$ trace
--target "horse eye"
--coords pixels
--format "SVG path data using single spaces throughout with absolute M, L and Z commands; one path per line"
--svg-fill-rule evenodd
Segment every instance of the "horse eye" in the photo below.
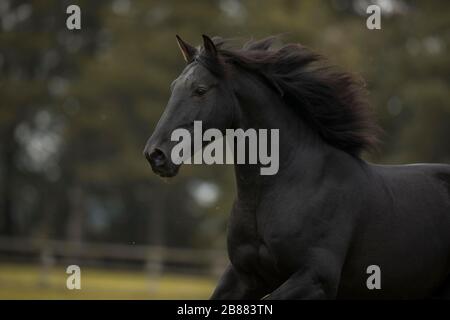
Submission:
M 197 87 L 194 92 L 196 94 L 194 95 L 200 96 L 204 95 L 207 91 L 207 88 L 205 87 Z

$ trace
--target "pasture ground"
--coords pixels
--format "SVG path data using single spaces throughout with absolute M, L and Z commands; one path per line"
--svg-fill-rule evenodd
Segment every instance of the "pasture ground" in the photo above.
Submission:
M 164 273 L 157 277 L 143 271 L 112 270 L 99 268 L 81 268 L 81 290 L 67 290 L 66 285 L 67 276 L 64 266 L 54 266 L 45 271 L 40 265 L 28 265 L 0 263 L 0 299 L 138 299 L 207 299 L 212 291 L 216 281 L 212 277 L 169 274 Z

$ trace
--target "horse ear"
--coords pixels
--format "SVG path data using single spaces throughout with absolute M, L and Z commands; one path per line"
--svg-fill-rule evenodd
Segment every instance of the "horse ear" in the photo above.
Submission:
M 188 63 L 192 62 L 197 51 L 196 48 L 183 41 L 178 35 L 176 35 L 177 43 L 183 55 L 185 61 Z
M 217 50 L 215 45 L 213 41 L 206 35 L 202 35 L 204 43 L 203 44 L 204 47 L 206 52 L 215 57 L 216 55 L 217 57 Z

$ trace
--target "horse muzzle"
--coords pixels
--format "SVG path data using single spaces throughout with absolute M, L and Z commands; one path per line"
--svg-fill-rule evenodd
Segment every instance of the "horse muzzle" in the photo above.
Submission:
M 167 154 L 167 152 L 165 152 L 160 148 L 145 148 L 144 153 L 145 157 L 149 163 L 154 173 L 162 177 L 173 177 L 177 175 L 179 169 L 179 165 L 175 165 Z

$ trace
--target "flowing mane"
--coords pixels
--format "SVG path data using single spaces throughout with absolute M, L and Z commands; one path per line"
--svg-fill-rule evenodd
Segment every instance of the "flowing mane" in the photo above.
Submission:
M 325 59 L 320 55 L 299 44 L 288 44 L 274 50 L 273 45 L 277 37 L 270 37 L 257 41 L 249 41 L 241 48 L 233 49 L 230 41 L 215 37 L 213 40 L 218 51 L 220 64 L 212 60 L 201 50 L 195 60 L 207 67 L 210 71 L 217 75 L 223 75 L 229 65 L 233 65 L 258 75 L 270 86 L 281 95 L 287 106 L 292 108 L 328 143 L 353 155 L 358 155 L 361 151 L 374 149 L 378 141 L 377 134 L 380 130 L 375 121 L 366 99 L 366 94 L 363 81 L 357 79 L 349 73 L 339 71 L 335 67 L 324 64 Z

